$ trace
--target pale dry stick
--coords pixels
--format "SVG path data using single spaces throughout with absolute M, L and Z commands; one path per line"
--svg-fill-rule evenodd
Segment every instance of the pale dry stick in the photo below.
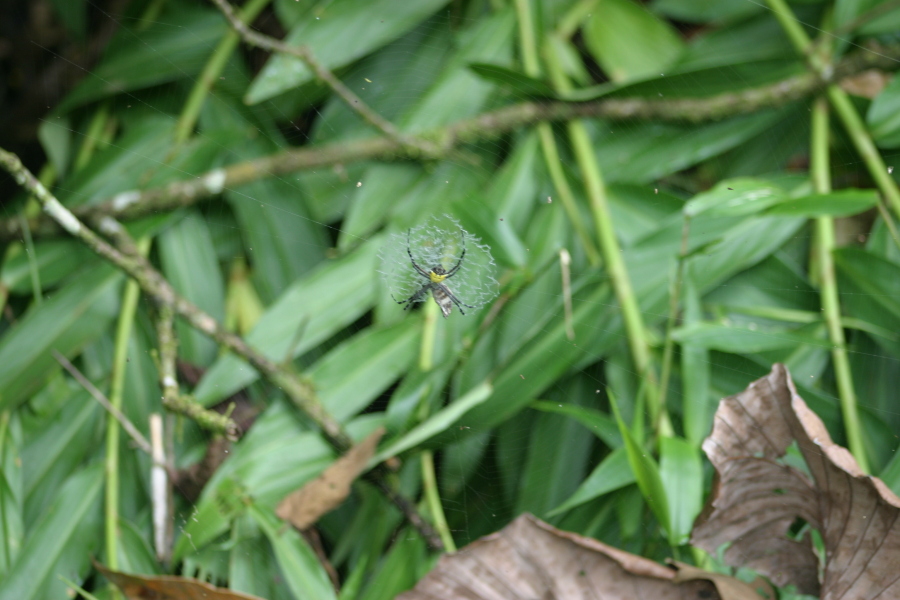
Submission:
M 566 101 L 529 102 L 512 105 L 426 132 L 420 137 L 437 140 L 440 152 L 447 152 L 463 144 L 495 139 L 519 128 L 547 121 L 554 122 L 582 118 L 653 120 L 693 123 L 702 123 L 779 106 L 817 94 L 831 81 L 838 81 L 868 69 L 897 70 L 900 66 L 900 45 L 884 45 L 870 44 L 867 48 L 848 57 L 837 64 L 829 81 L 807 72 L 765 86 L 703 98 L 658 99 L 636 98 L 608 98 L 584 102 Z M 386 161 L 415 159 L 419 153 L 387 136 L 288 149 L 268 156 L 237 163 L 161 187 L 147 190 L 127 190 L 99 202 L 72 209 L 75 216 L 90 222 L 105 216 L 126 220 L 192 205 L 230 189 L 268 177 L 362 161 Z M 63 233 L 55 220 L 40 217 L 28 220 L 34 239 Z M 23 234 L 17 218 L 0 219 L 0 240 L 19 240 Z
M 559 251 L 562 280 L 562 286 L 564 305 L 565 326 L 567 338 L 571 341 L 574 341 L 575 337 L 573 326 L 573 312 L 571 288 L 571 278 L 570 273 L 571 257 L 567 249 L 561 248 Z
M 154 534 L 154 543 L 157 559 L 166 565 L 170 557 L 171 547 L 170 539 L 167 534 L 169 530 L 169 482 L 166 470 L 158 465 L 165 464 L 166 459 L 163 442 L 163 430 L 162 417 L 157 413 L 152 413 L 149 418 L 154 464 L 151 470 L 151 493 L 152 519 Z
M 237 16 L 228 0 L 212 0 L 245 43 L 267 51 L 290 55 L 301 60 L 304 64 L 354 111 L 369 124 L 391 139 L 405 146 L 416 149 L 426 157 L 434 157 L 439 154 L 436 147 L 420 139 L 405 135 L 368 105 L 329 70 L 321 64 L 310 49 L 306 45 L 292 46 L 281 41 L 253 30 Z
M 116 419 L 133 440 L 139 449 L 145 452 L 148 456 L 152 456 L 152 449 L 150 443 L 122 412 L 115 408 L 102 392 L 98 389 L 63 355 L 54 349 L 52 352 L 55 359 L 106 411 Z
M 167 280 L 143 257 L 135 253 L 125 254 L 102 239 L 59 202 L 21 162 L 18 156 L 0 148 L 0 165 L 12 175 L 17 183 L 36 198 L 50 217 L 56 221 L 63 229 L 101 257 L 114 265 L 138 282 L 143 292 L 161 306 L 168 306 L 192 326 L 248 362 L 273 384 L 282 390 L 294 403 L 319 429 L 330 444 L 343 455 L 352 445 L 352 440 L 343 427 L 322 405 L 311 383 L 276 363 L 246 343 L 240 336 L 228 331 L 212 317 L 178 294 Z M 377 466 L 374 473 L 370 472 L 369 477 L 401 511 L 433 548 L 444 549 L 440 539 L 431 526 L 419 515 L 415 506 L 398 492 L 391 489 L 383 479 L 383 469 Z M 118 223 L 111 219 L 105 219 L 104 230 L 118 230 L 121 237 L 127 235 Z

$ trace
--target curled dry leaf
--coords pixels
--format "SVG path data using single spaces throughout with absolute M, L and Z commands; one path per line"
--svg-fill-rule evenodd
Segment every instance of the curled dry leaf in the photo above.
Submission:
M 288 521 L 299 530 L 307 529 L 323 515 L 337 507 L 348 496 L 353 482 L 366 468 L 367 464 L 374 454 L 378 443 L 385 431 L 383 427 L 379 427 L 363 441 L 355 445 L 321 473 L 318 477 L 286 496 L 277 506 L 276 513 L 278 517 Z
M 94 566 L 110 581 L 118 587 L 128 600 L 263 600 L 258 597 L 217 587 L 205 582 L 190 578 L 171 576 L 140 576 L 110 570 L 95 561 Z
M 502 600 L 552 598 L 559 600 L 632 600 L 637 599 L 678 600 L 761 600 L 751 587 L 731 578 L 720 575 L 721 581 L 733 585 L 730 592 L 723 591 L 708 579 L 697 578 L 694 572 L 682 582 L 675 581 L 679 571 L 609 546 L 590 538 L 559 530 L 528 514 L 524 514 L 500 531 L 476 541 L 454 554 L 443 556 L 434 569 L 411 590 L 399 596 L 397 600 Z
M 794 584 L 800 592 L 828 599 L 863 600 L 900 598 L 900 500 L 877 478 L 864 475 L 849 451 L 833 442 L 823 424 L 798 395 L 785 366 L 776 363 L 769 375 L 752 383 L 745 391 L 723 400 L 716 413 L 713 431 L 702 446 L 719 474 L 717 484 L 693 531 L 692 543 L 711 552 L 728 543 L 723 559 L 732 566 L 747 566 L 770 577 L 778 586 Z M 826 551 L 823 579 L 819 581 L 819 560 L 808 537 L 797 542 L 785 536 L 798 517 L 820 531 Z M 812 478 L 780 460 L 794 442 L 802 454 Z

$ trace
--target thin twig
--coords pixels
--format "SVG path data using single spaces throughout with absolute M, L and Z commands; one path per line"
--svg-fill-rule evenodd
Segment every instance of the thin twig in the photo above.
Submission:
M 196 329 L 207 335 L 248 362 L 273 384 L 285 392 L 294 403 L 320 430 L 327 441 L 342 454 L 352 446 L 352 440 L 341 425 L 322 405 L 310 381 L 287 370 L 247 344 L 240 336 L 226 330 L 219 322 L 178 294 L 167 280 L 140 254 L 124 254 L 97 235 L 58 201 L 22 163 L 17 155 L 0 148 L 0 165 L 12 175 L 17 183 L 36 198 L 45 210 L 63 229 L 101 257 L 114 265 L 138 282 L 143 292 L 160 306 L 167 306 Z M 433 548 L 440 550 L 443 546 L 431 527 L 418 513 L 415 505 L 387 484 L 383 478 L 383 468 L 376 467 L 369 475 L 388 498 L 401 510 L 412 525 L 416 527 Z M 125 236 L 120 224 L 111 219 L 104 219 L 104 231 L 121 230 L 118 235 Z
M 422 139 L 436 140 L 440 153 L 447 153 L 463 144 L 491 140 L 517 129 L 543 122 L 590 118 L 649 120 L 701 123 L 780 106 L 809 97 L 821 91 L 828 82 L 810 73 L 803 73 L 766 86 L 710 97 L 654 100 L 645 98 L 612 98 L 583 102 L 556 101 L 519 103 L 420 134 Z M 360 161 L 387 161 L 417 159 L 420 153 L 391 138 L 378 138 L 344 141 L 286 150 L 267 156 L 214 169 L 201 175 L 149 190 L 128 190 L 102 201 L 73 209 L 75 215 L 88 223 L 108 215 L 122 221 L 192 205 L 231 189 L 269 177 Z M 900 45 L 872 45 L 838 62 L 830 81 L 837 81 L 872 68 L 894 71 L 900 68 Z M 54 220 L 42 216 L 28 220 L 34 239 L 64 233 Z M 18 218 L 0 219 L 0 240 L 18 240 L 22 234 Z
M 158 315 L 156 320 L 159 351 L 159 371 L 163 405 L 168 410 L 185 416 L 196 422 L 202 428 L 222 434 L 232 442 L 241 437 L 239 427 L 229 416 L 207 409 L 191 398 L 180 393 L 177 380 L 176 361 L 178 345 L 173 326 L 174 312 L 171 306 L 161 305 L 158 309 Z
M 150 456 L 152 456 L 152 448 L 149 442 L 121 411 L 114 407 L 102 392 L 98 389 L 63 355 L 54 349 L 52 352 L 54 357 L 60 364 L 83 388 L 109 413 L 116 419 L 140 449 Z
M 299 59 L 322 81 L 332 89 L 347 105 L 369 124 L 377 129 L 389 138 L 401 144 L 415 149 L 427 156 L 435 155 L 435 147 L 423 140 L 402 134 L 392 123 L 385 119 L 369 106 L 330 71 L 319 62 L 309 47 L 304 45 L 292 46 L 271 37 L 259 33 L 253 30 L 235 14 L 233 8 L 227 0 L 212 0 L 228 20 L 232 27 L 247 44 L 269 51 L 289 55 Z

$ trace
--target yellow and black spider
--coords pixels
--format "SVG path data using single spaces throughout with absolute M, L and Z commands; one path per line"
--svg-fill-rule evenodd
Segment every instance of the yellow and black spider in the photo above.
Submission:
M 407 239 L 407 253 L 411 262 L 417 273 L 426 279 L 426 283 L 406 300 L 399 301 L 393 298 L 399 304 L 405 304 L 404 310 L 408 310 L 413 304 L 423 301 L 426 294 L 430 291 L 435 302 L 440 308 L 445 318 L 451 314 L 453 303 L 457 306 L 461 314 L 465 316 L 463 306 L 473 309 L 477 307 L 466 304 L 460 301 L 443 282 L 452 277 L 458 272 L 466 255 L 465 240 L 465 235 L 462 236 L 463 248 L 461 255 L 455 266 L 448 271 L 439 265 L 433 267 L 430 271 L 426 271 L 416 263 L 410 248 L 410 230 L 408 230 Z

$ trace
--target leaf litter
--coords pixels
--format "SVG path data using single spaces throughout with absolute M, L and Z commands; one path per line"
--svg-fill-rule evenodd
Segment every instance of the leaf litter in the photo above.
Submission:
M 830 600 L 886 600 L 900 597 L 900 500 L 880 479 L 864 474 L 848 450 L 834 443 L 824 425 L 799 396 L 785 365 L 775 364 L 770 374 L 750 384 L 743 392 L 722 400 L 715 416 L 714 429 L 702 446 L 717 472 L 714 489 L 693 530 L 692 544 L 714 554 L 724 547 L 723 560 L 732 567 L 749 567 L 781 586 L 795 586 L 798 592 Z M 502 530 L 473 542 L 455 554 L 443 556 L 433 570 L 398 600 L 430 600 L 438 598 L 497 599 L 554 598 L 572 600 L 602 597 L 606 600 L 641 598 L 720 598 L 726 600 L 746 600 L 776 597 L 773 589 L 759 577 L 752 585 L 731 577 L 675 562 L 665 566 L 580 535 L 557 529 L 525 513 Z M 810 527 L 820 531 L 826 554 L 820 559 L 815 550 Z M 797 448 L 805 461 L 807 472 L 791 464 L 790 448 Z M 798 524 L 802 524 L 799 538 L 790 534 Z
M 728 543 L 722 558 L 733 567 L 745 566 L 765 575 L 779 586 L 794 585 L 799 592 L 831 600 L 900 599 L 900 500 L 880 479 L 864 474 L 849 451 L 833 442 L 824 425 L 799 396 L 785 366 L 777 363 L 768 375 L 750 384 L 744 391 L 723 400 L 715 414 L 713 431 L 702 446 L 718 473 L 716 485 L 704 511 L 695 524 L 692 543 L 712 553 Z M 809 533 L 796 540 L 787 536 L 798 518 L 819 531 L 824 542 L 825 554 L 822 566 Z M 783 460 L 794 443 L 802 455 L 810 476 Z

